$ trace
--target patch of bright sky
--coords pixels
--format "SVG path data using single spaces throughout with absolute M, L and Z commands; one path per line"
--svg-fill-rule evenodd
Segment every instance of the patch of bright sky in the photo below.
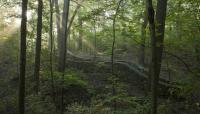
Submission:
M 108 17 L 109 17 L 115 14 L 116 11 L 112 10 L 108 11 L 105 11 L 105 16 Z
M 1 9 L 1 16 L 0 16 L 2 23 L 4 26 L 4 27 L 0 32 L 0 36 L 6 36 L 15 32 L 18 30 L 21 24 L 21 19 L 20 17 L 22 9 L 21 8 L 19 5 L 16 5 L 15 7 L 8 9 L 10 8 L 7 8 Z M 27 20 L 28 20 L 32 19 L 33 13 L 33 11 L 29 10 L 27 12 Z

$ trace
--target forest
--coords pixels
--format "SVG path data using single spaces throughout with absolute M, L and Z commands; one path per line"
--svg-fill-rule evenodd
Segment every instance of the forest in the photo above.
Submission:
M 200 0 L 0 0 L 0 105 L 0 114 L 200 114 Z

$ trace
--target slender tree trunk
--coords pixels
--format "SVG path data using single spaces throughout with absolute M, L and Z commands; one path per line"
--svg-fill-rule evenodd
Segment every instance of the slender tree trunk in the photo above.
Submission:
M 157 25 L 156 23 L 156 41 L 155 41 L 156 43 L 154 44 L 156 48 L 156 60 L 155 58 L 156 63 L 155 72 L 152 84 L 152 90 L 153 94 L 152 95 L 154 96 L 152 96 L 154 104 L 153 102 L 153 105 L 152 114 L 156 114 L 157 112 L 157 91 L 159 79 L 159 77 L 161 69 L 162 59 L 164 43 L 165 24 L 166 16 L 167 4 L 167 0 L 157 0 L 156 21 Z
M 150 26 L 151 41 L 152 51 L 151 67 L 150 71 L 151 87 L 151 108 L 151 114 L 157 114 L 157 91 L 159 79 L 159 77 L 161 66 L 162 57 L 163 47 L 165 24 L 166 12 L 167 0 L 158 0 L 157 3 L 156 20 L 156 25 L 155 27 L 154 14 L 155 16 L 152 1 L 153 0 L 147 0 L 147 4 L 148 18 Z
M 85 1 L 83 0 L 79 3 L 78 3 L 76 8 L 71 18 L 69 23 L 67 32 L 68 34 L 69 39 L 68 39 L 70 42 L 70 34 L 72 25 L 76 15 L 81 7 L 81 4 Z M 82 21 L 82 20 L 81 19 L 81 21 Z M 82 22 L 81 23 L 82 25 Z M 70 45 L 69 46 L 70 48 Z
M 71 29 L 71 27 L 72 25 L 76 15 L 81 7 L 81 4 L 85 1 L 83 0 L 78 4 L 77 5 L 77 6 L 71 18 L 69 24 L 68 29 L 67 33 L 68 31 L 68 37 Z M 80 15 L 79 14 L 79 16 L 80 16 Z
M 60 14 L 60 10 L 58 2 L 58 0 L 55 0 L 54 4 L 55 3 L 56 20 L 57 32 L 57 45 L 58 51 L 61 50 L 61 43 L 60 45 L 61 41 L 61 23 Z
M 97 41 L 96 28 L 96 15 L 94 18 L 94 61 L 96 59 L 97 51 Z
M 54 102 L 55 102 L 54 83 L 53 68 L 53 63 L 52 65 L 53 61 L 53 58 L 52 60 L 53 54 L 53 41 L 54 43 L 53 34 L 53 4 L 54 0 L 49 0 L 50 8 L 50 28 L 49 35 L 50 39 L 49 37 L 50 41 L 50 68 L 51 82 L 52 96 Z
M 161 67 L 162 59 L 164 45 L 164 41 L 165 25 L 166 16 L 167 4 L 167 0 L 158 0 L 157 3 L 156 18 L 157 26 L 156 24 L 156 29 L 157 47 L 156 45 L 158 53 L 157 54 L 158 58 L 157 56 L 158 60 L 158 70 L 157 74 L 159 77 Z
M 117 7 L 116 12 L 113 19 L 113 41 L 112 45 L 111 58 L 112 72 L 114 75 L 114 53 L 115 47 L 116 35 L 116 31 L 115 27 L 116 23 L 116 19 L 120 8 L 120 6 L 123 0 L 120 0 Z
M 121 4 L 123 0 L 120 0 L 118 3 L 116 10 L 116 12 L 113 18 L 113 41 L 112 45 L 111 58 L 111 65 L 112 69 L 111 67 L 113 77 L 115 75 L 114 70 L 114 52 L 115 48 L 116 34 L 116 27 L 115 29 L 116 25 L 115 27 L 116 23 L 116 19 L 118 15 L 120 7 Z M 116 81 L 114 77 L 114 80 L 112 90 L 112 94 L 115 95 L 116 95 L 116 90 L 115 86 L 117 82 Z M 113 105 L 114 109 L 114 114 L 117 113 L 115 111 L 117 110 L 116 101 L 114 101 L 114 107 Z
M 58 71 L 62 73 L 62 82 L 63 80 L 62 84 L 64 84 L 64 80 L 65 68 L 66 57 L 67 49 L 66 50 L 67 46 L 67 39 L 68 35 L 67 30 L 68 20 L 69 12 L 70 0 L 65 0 L 64 3 L 63 12 L 62 27 L 62 38 L 60 44 L 61 44 L 61 48 L 59 52 L 59 58 L 58 62 L 59 61 L 58 65 L 59 65 L 58 67 Z M 64 102 L 63 93 L 63 88 L 62 86 L 61 95 L 61 113 L 64 114 L 64 104 L 63 100 Z
M 150 96 L 151 100 L 151 114 L 156 114 L 157 112 L 157 97 L 156 93 L 157 85 L 156 81 L 157 83 L 156 74 L 155 76 L 157 67 L 156 59 L 157 61 L 156 50 L 156 41 L 157 43 L 155 32 L 155 24 L 154 17 L 155 13 L 153 7 L 152 0 L 147 0 L 147 5 L 148 17 L 149 25 L 151 40 L 151 44 L 152 50 L 151 48 L 152 55 L 150 69 L 150 79 L 151 85 L 150 83 L 151 88 L 151 92 Z
M 25 98 L 25 76 L 26 68 L 25 70 L 26 66 L 26 35 L 27 27 L 26 22 L 27 24 L 27 18 L 26 14 L 27 12 L 27 8 L 28 0 L 22 0 L 22 14 L 21 27 L 21 31 L 20 46 L 20 63 L 19 70 L 20 68 L 19 77 L 19 94 L 18 98 L 19 102 L 18 100 L 19 106 L 18 105 L 19 109 L 19 114 L 24 114 L 25 106 L 24 108 Z
M 37 30 L 37 36 L 36 43 L 36 47 L 35 52 L 36 50 L 35 61 L 34 74 L 35 82 L 35 86 L 34 88 L 37 95 L 39 91 L 39 78 L 40 64 L 41 48 L 41 43 L 42 27 L 42 14 L 43 6 L 43 2 L 42 0 L 38 0 L 38 15 Z
M 69 6 L 70 0 L 65 0 L 64 5 L 63 11 L 62 26 L 62 35 L 61 39 L 62 37 L 60 44 L 61 44 L 61 48 L 59 52 L 59 62 L 58 71 L 63 72 L 64 72 L 65 68 L 66 52 L 67 36 L 68 36 L 67 33 L 68 17 L 69 11 Z
M 171 69 L 169 65 L 169 59 L 166 55 L 167 61 L 167 65 L 168 75 L 168 79 L 170 83 L 171 81 Z
M 182 40 L 182 21 L 181 23 L 182 18 L 181 15 L 178 15 L 176 18 L 175 23 L 176 21 L 175 25 L 176 27 L 176 31 L 175 34 L 176 32 L 176 37 L 181 40 Z M 180 9 L 181 7 L 182 1 L 179 1 L 178 4 L 177 8 Z
M 82 33 L 83 29 L 83 25 L 82 20 L 80 15 L 79 13 L 78 20 L 79 25 L 79 29 L 78 33 L 79 31 L 78 42 L 78 50 L 81 51 L 82 49 L 82 38 L 83 34 Z
M 139 62 L 143 67 L 145 64 L 145 49 L 146 35 L 146 28 L 148 23 L 146 11 L 144 12 L 144 16 L 143 23 L 141 29 L 141 44 L 140 48 L 141 50 L 140 51 Z
M 72 44 L 71 42 L 72 48 L 71 52 L 72 50 L 72 52 L 76 50 L 76 40 L 75 42 L 76 38 L 74 27 L 72 30 L 72 38 L 74 39 L 73 42 Z

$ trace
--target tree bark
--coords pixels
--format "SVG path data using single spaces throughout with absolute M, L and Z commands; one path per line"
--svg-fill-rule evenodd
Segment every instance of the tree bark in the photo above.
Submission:
M 83 0 L 78 4 L 77 5 L 77 6 L 75 10 L 76 11 L 74 11 L 69 23 L 67 33 L 68 33 L 68 37 L 69 37 L 68 41 L 70 41 L 70 33 L 71 35 L 70 31 L 71 33 L 71 28 L 76 15 L 81 7 L 81 4 L 85 1 Z M 82 22 L 80 23 L 82 24 Z M 81 21 L 82 21 L 82 20 L 81 19 Z M 82 26 L 83 25 L 81 25 L 81 26 Z M 69 46 L 70 48 L 70 45 Z
M 66 53 L 67 37 L 68 37 L 67 32 L 68 19 L 69 9 L 70 0 L 65 0 L 64 3 L 63 13 L 62 22 L 62 37 L 61 37 L 62 39 L 60 40 L 61 48 L 59 51 L 59 58 L 58 62 L 59 60 L 58 65 L 59 65 L 58 67 L 58 71 L 63 72 L 64 72 L 65 68 Z
M 157 0 L 156 23 L 156 25 L 155 26 L 154 11 L 152 1 L 153 0 L 147 0 L 148 19 L 149 20 L 150 28 L 151 39 L 152 53 L 151 66 L 150 70 L 151 88 L 151 96 L 150 94 L 151 100 L 151 114 L 157 114 L 157 92 L 159 77 L 161 66 L 162 57 L 163 47 L 164 35 L 165 27 L 165 23 L 167 4 L 167 0 Z
M 55 3 L 56 20 L 57 32 L 57 44 L 58 52 L 61 48 L 61 43 L 60 45 L 61 41 L 61 23 L 60 14 L 60 10 L 58 2 L 58 0 L 55 0 L 54 4 Z
M 85 1 L 83 0 L 78 4 L 77 5 L 77 6 L 71 18 L 69 23 L 68 30 L 67 32 L 70 33 L 71 27 L 76 15 L 81 7 L 81 4 Z M 69 34 L 68 33 L 68 35 L 69 35 Z
M 53 2 L 56 2 L 53 0 L 49 0 L 50 8 L 50 28 L 49 35 L 50 39 L 49 37 L 50 41 L 50 68 L 51 82 L 52 96 L 54 102 L 55 102 L 55 98 L 54 87 L 54 83 L 53 68 L 53 58 L 52 60 L 53 54 L 53 41 L 54 43 L 53 34 Z
M 38 0 L 38 16 L 37 29 L 37 33 L 36 46 L 35 53 L 36 51 L 35 60 L 34 75 L 35 80 L 33 81 L 35 81 L 35 85 L 34 89 L 37 95 L 39 91 L 39 78 L 40 64 L 41 48 L 41 44 L 42 28 L 42 14 L 43 6 L 43 2 L 42 0 Z
M 19 111 L 18 109 L 19 113 L 20 114 L 24 114 L 24 110 L 25 110 L 24 106 L 25 98 L 25 80 L 26 64 L 26 37 L 27 27 L 26 22 L 27 24 L 27 18 L 26 14 L 27 12 L 27 8 L 28 0 L 22 0 L 22 14 L 21 27 L 21 31 L 20 46 L 20 63 L 19 70 L 20 68 L 19 77 L 19 96 L 18 100 L 19 106 L 18 105 Z
M 146 11 L 144 12 L 144 16 L 143 23 L 141 29 L 141 41 L 140 50 L 141 48 L 140 53 L 139 62 L 143 67 L 145 64 L 145 49 L 146 35 L 146 28 L 148 23 Z
M 150 86 L 151 92 L 150 96 L 151 100 L 151 106 L 150 113 L 152 114 L 156 114 L 157 112 L 157 92 L 156 94 L 157 87 L 157 83 L 156 74 L 155 76 L 157 67 L 156 48 L 156 42 L 157 42 L 156 38 L 155 27 L 155 23 L 154 16 L 155 14 L 152 2 L 152 0 L 147 0 L 147 7 L 148 15 L 149 27 L 150 31 L 151 43 L 151 48 L 152 46 L 151 53 L 152 55 L 151 60 L 150 71 L 149 69 L 150 73 L 149 79 L 150 81 Z
M 181 40 L 182 40 L 182 21 L 181 23 L 182 20 L 181 15 L 178 14 L 175 20 L 176 33 L 175 31 L 176 35 L 176 37 Z M 177 5 L 178 9 L 182 9 L 181 8 L 182 1 L 179 1 Z
M 116 12 L 113 18 L 113 40 L 112 44 L 111 57 L 111 61 L 112 69 L 111 67 L 112 71 L 112 74 L 114 74 L 114 53 L 115 47 L 116 35 L 116 31 L 115 27 L 116 23 L 116 19 L 120 8 L 120 6 L 123 0 L 120 0 L 118 3 L 118 5 L 116 9 Z
M 83 28 L 83 24 L 80 14 L 78 16 L 79 29 L 78 33 L 79 31 L 78 42 L 78 50 L 81 51 L 82 49 L 82 39 L 83 33 L 82 35 Z
M 124 1 L 122 0 L 120 0 L 117 5 L 116 12 L 113 18 L 113 27 L 112 25 L 113 29 L 113 40 L 111 54 L 111 72 L 113 76 L 115 77 L 114 67 L 114 52 L 115 48 L 116 34 L 116 27 L 115 29 L 116 25 L 115 27 L 116 23 L 116 19 L 118 15 L 121 3 Z M 113 96 L 116 95 L 116 89 L 115 84 L 116 86 L 116 82 L 115 78 L 114 78 L 113 82 L 112 91 Z M 116 113 L 117 107 L 115 99 L 113 102 L 115 102 L 113 104 L 114 110 L 114 114 Z
M 58 69 L 58 71 L 62 73 L 62 84 L 64 84 L 65 67 L 66 58 L 67 48 L 67 44 L 68 30 L 67 30 L 69 12 L 70 0 L 65 0 L 64 3 L 63 11 L 62 24 L 62 37 L 61 37 L 62 39 L 60 41 L 61 47 L 59 51 Z M 62 85 L 61 94 L 61 114 L 64 114 L 64 102 L 63 91 L 63 87 Z
M 158 58 L 157 56 L 158 60 L 158 72 L 157 72 L 158 74 L 157 75 L 161 74 L 160 73 L 161 65 L 162 61 L 163 49 L 164 45 L 164 41 L 165 25 L 166 16 L 167 4 L 167 0 L 158 0 L 157 3 L 156 18 L 156 24 L 157 22 L 156 29 L 156 33 L 157 45 L 156 43 L 157 51 L 158 51 L 157 54 Z
M 94 61 L 96 59 L 97 53 L 97 40 L 96 27 L 96 19 L 97 19 L 95 15 L 94 17 L 94 50 L 93 48 L 94 52 Z

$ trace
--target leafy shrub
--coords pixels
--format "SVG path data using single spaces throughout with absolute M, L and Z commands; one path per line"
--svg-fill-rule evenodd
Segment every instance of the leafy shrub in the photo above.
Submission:
M 55 90 L 54 91 L 56 95 L 56 97 L 60 98 L 63 91 L 64 99 L 64 104 L 70 104 L 75 102 L 79 102 L 79 103 L 83 102 L 86 103 L 90 100 L 92 88 L 90 86 L 89 88 L 88 82 L 81 78 L 81 74 L 75 71 L 67 70 L 64 76 L 64 82 L 62 79 L 62 74 L 57 72 L 54 73 L 54 86 Z M 43 72 L 42 75 L 42 83 L 44 84 L 42 87 L 41 92 L 46 96 L 50 96 L 52 95 L 51 82 L 51 78 L 47 75 L 49 75 L 49 72 Z M 60 102 L 59 100 L 56 102 Z M 59 104 L 61 103 L 56 103 Z
M 27 97 L 26 100 L 27 101 L 26 105 L 27 103 L 26 108 L 26 113 L 29 114 L 55 114 L 56 112 L 56 108 L 54 104 L 51 99 L 52 98 L 47 97 L 43 98 L 43 96 L 39 95 L 31 95 Z

